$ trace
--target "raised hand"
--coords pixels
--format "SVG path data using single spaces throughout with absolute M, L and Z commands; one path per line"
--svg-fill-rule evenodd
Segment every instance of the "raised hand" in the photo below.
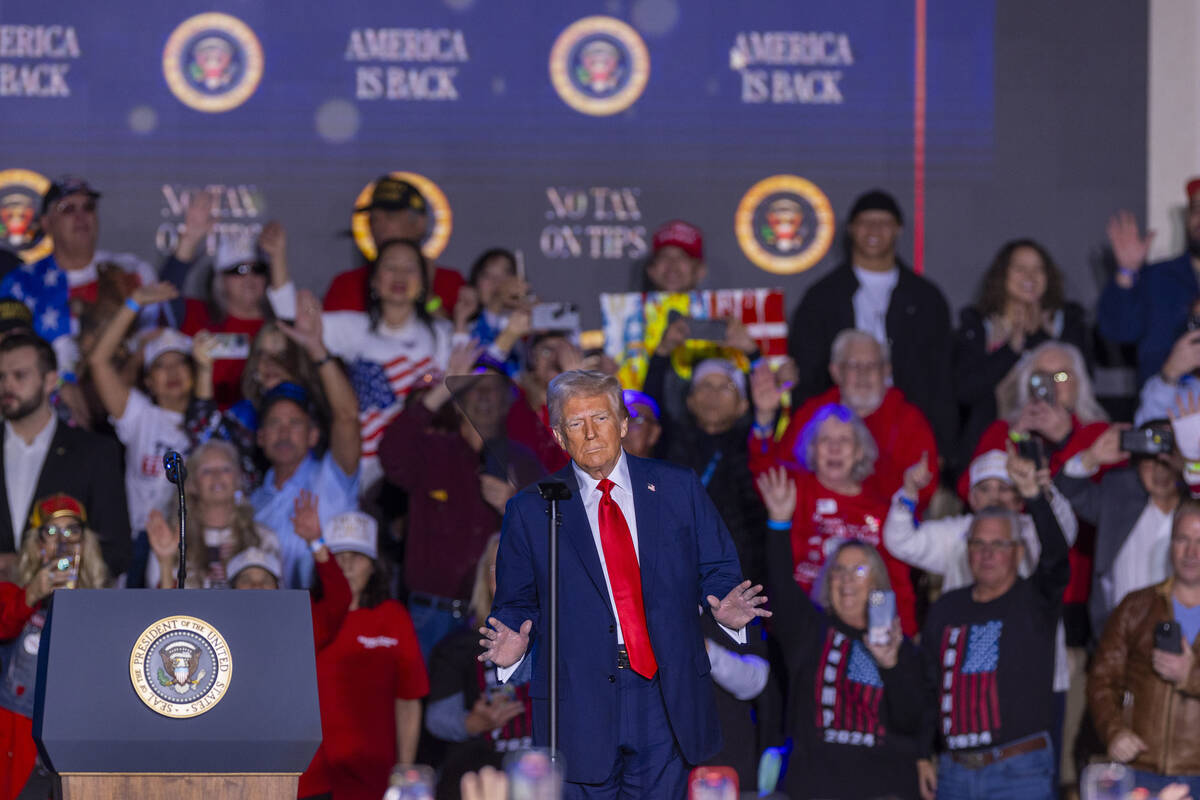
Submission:
M 914 501 L 918 498 L 919 493 L 931 483 L 933 476 L 928 464 L 928 452 L 923 452 L 921 458 L 906 469 L 903 478 L 903 492 L 905 496 Z
M 657 355 L 668 357 L 679 347 L 683 345 L 689 334 L 689 326 L 686 318 L 679 318 L 669 324 L 665 330 L 658 346 L 655 351 Z
M 286 260 L 286 250 L 287 244 L 286 231 L 282 223 L 272 220 L 264 226 L 259 236 L 258 245 L 270 262 Z
M 192 346 L 192 356 L 197 368 L 211 370 L 214 362 L 212 351 L 216 344 L 216 339 L 212 332 L 205 330 L 197 332 L 193 337 Z
M 1127 210 L 1122 210 L 1109 219 L 1106 230 L 1112 252 L 1118 266 L 1122 269 L 1136 273 L 1145 263 L 1156 232 L 1148 230 L 1145 236 L 1141 236 L 1135 216 Z
M 499 698 L 492 700 L 481 694 L 477 699 L 465 720 L 467 732 L 474 735 L 504 727 L 510 721 L 524 712 L 524 705 L 520 700 Z
M 795 482 L 784 467 L 774 467 L 761 474 L 757 480 L 757 485 L 762 496 L 768 512 L 769 519 L 773 520 L 790 522 L 793 516 L 797 501 L 797 491 Z
M 168 562 L 178 550 L 178 536 L 170 527 L 161 511 L 154 509 L 149 514 L 147 521 L 147 533 L 151 550 L 160 562 Z
M 484 651 L 477 657 L 480 662 L 490 661 L 500 667 L 505 668 L 516 664 L 526 652 L 529 642 L 529 634 L 532 628 L 532 620 L 525 620 L 518 630 L 513 630 L 494 617 L 488 617 L 488 626 L 478 628 L 483 638 L 479 642 Z
M 726 320 L 726 335 L 724 345 L 747 354 L 752 353 L 758 349 L 757 343 L 751 336 L 746 326 L 741 320 L 730 318 Z
M 161 282 L 138 287 L 131 293 L 131 298 L 139 305 L 144 307 L 152 304 L 174 300 L 179 296 L 179 291 L 174 285 L 168 282 Z
M 1163 378 L 1169 383 L 1176 383 L 1182 376 L 1200 369 L 1200 331 L 1194 330 L 1189 330 L 1175 342 L 1169 355 L 1160 371 Z
M 1177 448 L 1184 458 L 1190 461 L 1200 460 L 1200 399 L 1193 390 L 1189 389 L 1186 396 L 1177 395 L 1175 408 L 1167 411 L 1170 420 Z
M 1156 649 L 1152 650 L 1152 665 L 1155 672 L 1163 679 L 1178 686 L 1182 686 L 1187 681 L 1191 671 L 1194 659 L 1194 654 L 1190 647 L 1185 646 L 1182 653 L 1176 654 Z
M 1101 467 L 1108 466 L 1121 462 L 1128 458 L 1129 454 L 1121 449 L 1120 444 L 1121 433 L 1130 428 L 1128 424 L 1119 423 L 1111 425 L 1085 450 L 1080 455 L 1081 463 L 1088 472 L 1093 472 Z
M 732 630 L 738 630 L 744 627 L 757 617 L 770 617 L 772 613 L 760 607 L 768 601 L 766 596 L 760 594 L 763 588 L 761 585 L 751 585 L 751 581 L 745 580 L 729 592 L 723 599 L 719 600 L 713 595 L 708 595 L 706 599 L 717 622 Z
M 508 781 L 506 773 L 490 766 L 484 766 L 477 772 L 466 772 L 460 780 L 460 789 L 462 800 L 506 800 L 508 793 Z
M 750 373 L 750 394 L 755 413 L 755 420 L 760 425 L 769 425 L 774 419 L 781 402 L 783 390 L 769 364 L 764 359 L 755 364 Z
M 295 533 L 307 542 L 313 542 L 320 538 L 322 534 L 319 513 L 319 498 L 311 492 L 301 489 L 294 502 L 291 520 Z
M 484 349 L 479 344 L 478 339 L 472 339 L 453 347 L 447 362 L 447 375 L 470 375 L 477 361 L 482 354 Z
M 313 361 L 321 361 L 328 355 L 323 343 L 323 324 L 320 305 L 313 293 L 308 290 L 302 290 L 297 293 L 295 322 L 291 324 L 281 321 L 276 322 L 284 334 L 301 346 Z
M 175 257 L 185 263 L 190 262 L 196 257 L 200 244 L 210 233 L 214 224 L 214 219 L 212 214 L 213 198 L 210 192 L 203 190 L 196 190 L 191 193 L 179 241 L 175 251 Z
M 903 635 L 899 618 L 893 620 L 887 641 L 882 644 L 875 644 L 870 642 L 868 637 L 863 640 L 865 646 L 880 667 L 887 669 L 893 668 L 897 664 L 899 651 L 903 640 Z
M 1020 495 L 1026 499 L 1032 499 L 1040 493 L 1037 464 L 1031 460 L 1023 458 L 1019 455 L 1013 442 L 1007 440 L 1006 447 L 1008 453 L 1007 468 L 1009 476 Z

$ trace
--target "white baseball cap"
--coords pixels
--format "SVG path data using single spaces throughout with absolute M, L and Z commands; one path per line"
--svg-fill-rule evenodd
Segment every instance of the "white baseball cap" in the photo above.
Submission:
M 143 353 L 143 359 L 144 367 L 149 369 L 158 357 L 169 352 L 178 352 L 189 356 L 192 351 L 192 338 L 183 334 L 172 328 L 164 328 L 158 335 L 146 342 Z
M 323 530 L 323 536 L 331 553 L 356 552 L 375 560 L 377 556 L 377 547 L 378 525 L 374 518 L 362 511 L 348 511 L 337 515 L 328 521 Z
M 971 462 L 969 469 L 969 485 L 974 486 L 984 480 L 992 478 L 998 479 L 1007 484 L 1012 484 L 1007 468 L 1007 453 L 1002 450 L 995 449 L 983 452 Z
M 281 582 L 283 570 L 280 560 L 274 553 L 263 550 L 257 547 L 251 547 L 237 553 L 231 558 L 226 566 L 226 572 L 230 585 L 234 584 L 238 575 L 247 568 L 254 567 L 262 568 L 273 576 L 277 582 Z
M 715 373 L 727 377 L 734 385 L 741 396 L 746 397 L 746 376 L 732 361 L 722 358 L 709 358 L 702 361 L 693 368 L 692 383 L 694 385 L 707 375 Z

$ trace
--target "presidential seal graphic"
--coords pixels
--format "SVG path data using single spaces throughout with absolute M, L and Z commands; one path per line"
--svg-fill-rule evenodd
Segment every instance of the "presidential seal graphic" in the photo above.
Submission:
M 418 191 L 424 204 L 420 208 L 413 206 L 412 210 L 430 215 L 426 234 L 422 244 L 422 253 L 430 260 L 436 259 L 445 249 L 451 236 L 453 219 L 452 210 L 447 197 L 437 184 L 425 176 L 416 173 L 403 171 L 392 171 L 389 176 L 400 181 L 405 181 Z M 373 260 L 378 252 L 370 230 L 368 206 L 372 204 L 377 181 L 370 181 L 357 196 L 351 222 L 352 235 L 361 253 L 369 260 Z
M 150 625 L 137 639 L 130 658 L 130 677 L 137 696 L 153 711 L 168 717 L 187 718 L 203 714 L 219 703 L 228 688 L 232 671 L 232 660 L 226 641 L 217 630 L 203 620 L 183 615 L 163 618 Z
M 244 103 L 256 90 L 263 73 L 264 59 L 261 45 L 251 28 L 239 19 L 223 13 L 209 12 L 191 17 L 178 26 L 169 37 L 163 50 L 163 68 L 165 80 L 174 95 L 189 107 L 203 112 L 216 113 L 229 111 Z
M 814 183 L 794 175 L 776 175 L 758 182 L 743 196 L 735 213 L 735 234 L 743 252 L 752 263 L 767 271 L 778 274 L 792 274 L 805 271 L 820 261 L 828 251 L 833 241 L 835 230 L 834 214 L 828 198 Z
M 640 97 L 648 81 L 650 70 L 650 61 L 648 51 L 640 35 L 627 23 L 609 16 L 591 16 L 579 20 L 567 27 L 557 38 L 550 52 L 549 69 L 551 82 L 562 100 L 573 109 L 588 115 L 607 116 L 626 110 Z
M 41 200 L 50 183 L 47 178 L 33 171 L 21 169 L 0 170 L 0 247 L 6 247 L 14 252 L 27 263 L 34 263 L 49 254 L 53 248 L 53 244 L 40 225 Z

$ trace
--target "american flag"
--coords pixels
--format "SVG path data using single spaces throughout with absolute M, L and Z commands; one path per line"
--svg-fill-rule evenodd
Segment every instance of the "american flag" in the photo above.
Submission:
M 831 628 L 828 633 L 817 677 L 817 723 L 821 728 L 873 735 L 867 746 L 886 731 L 880 720 L 880 705 L 884 686 L 874 659 L 859 640 L 852 639 Z
M 358 358 L 351 366 L 351 378 L 353 387 L 359 400 L 360 419 L 363 457 L 373 457 L 377 455 L 379 443 L 386 427 L 403 408 L 404 400 L 415 381 L 434 366 L 434 361 L 428 355 L 414 362 L 405 354 L 383 364 Z
M 984 624 L 946 628 L 943 634 L 942 651 L 943 678 L 941 708 L 944 733 L 952 745 L 957 736 L 989 733 L 1000 728 L 1001 720 L 998 700 L 997 673 L 1000 641 L 1003 625 L 1002 621 L 994 620 Z

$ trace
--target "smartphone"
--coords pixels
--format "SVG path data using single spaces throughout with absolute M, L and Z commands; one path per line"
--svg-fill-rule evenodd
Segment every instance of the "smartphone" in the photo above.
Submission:
M 551 758 L 549 750 L 537 748 L 510 753 L 505 760 L 505 769 L 509 782 L 509 800 L 557 800 L 561 797 L 563 778 L 561 763 Z
M 1154 648 L 1166 652 L 1176 654 L 1183 654 L 1183 645 L 1181 629 L 1178 622 L 1174 620 L 1161 622 L 1155 627 L 1154 636 Z
M 717 342 L 723 342 L 726 338 L 728 324 L 726 320 L 718 319 L 698 319 L 684 315 L 677 310 L 673 310 L 668 313 L 668 325 L 679 319 L 684 319 L 688 324 L 688 339 L 695 340 Z
M 434 800 L 435 792 L 435 773 L 431 767 L 423 765 L 397 765 L 393 769 L 389 782 L 389 787 L 383 796 L 383 800 Z
M 1135 778 L 1133 771 L 1127 766 L 1117 763 L 1100 763 L 1089 765 L 1084 769 L 1080 779 L 1081 800 L 1126 800 L 1134 790 Z
M 889 641 L 893 622 L 896 616 L 896 597 L 893 591 L 874 590 L 869 593 L 868 600 L 868 622 L 867 643 L 877 645 L 886 645 Z
M 1120 435 L 1120 449 L 1132 454 L 1145 455 L 1152 455 L 1167 454 L 1173 451 L 1175 444 L 1173 432 L 1167 429 L 1161 429 L 1148 428 L 1122 431 Z
M 732 767 L 724 766 L 703 766 L 693 769 L 689 776 L 688 785 L 688 800 L 738 800 L 739 787 L 737 774 Z
M 572 303 L 563 302 L 539 303 L 533 306 L 531 313 L 531 326 L 534 331 L 578 331 L 581 327 L 580 316 L 578 306 Z
M 1015 443 L 1019 457 L 1033 461 L 1039 470 L 1045 466 L 1045 455 L 1043 443 L 1040 438 L 1027 433 L 1009 432 L 1009 439 Z
M 243 333 L 217 333 L 213 335 L 214 343 L 211 353 L 213 360 L 238 360 L 248 358 L 250 351 L 250 340 L 248 335 Z
M 1029 379 L 1029 390 L 1031 399 L 1037 400 L 1045 403 L 1049 405 L 1055 405 L 1056 397 L 1054 386 L 1054 378 L 1052 373 L 1038 372 L 1034 372 Z

